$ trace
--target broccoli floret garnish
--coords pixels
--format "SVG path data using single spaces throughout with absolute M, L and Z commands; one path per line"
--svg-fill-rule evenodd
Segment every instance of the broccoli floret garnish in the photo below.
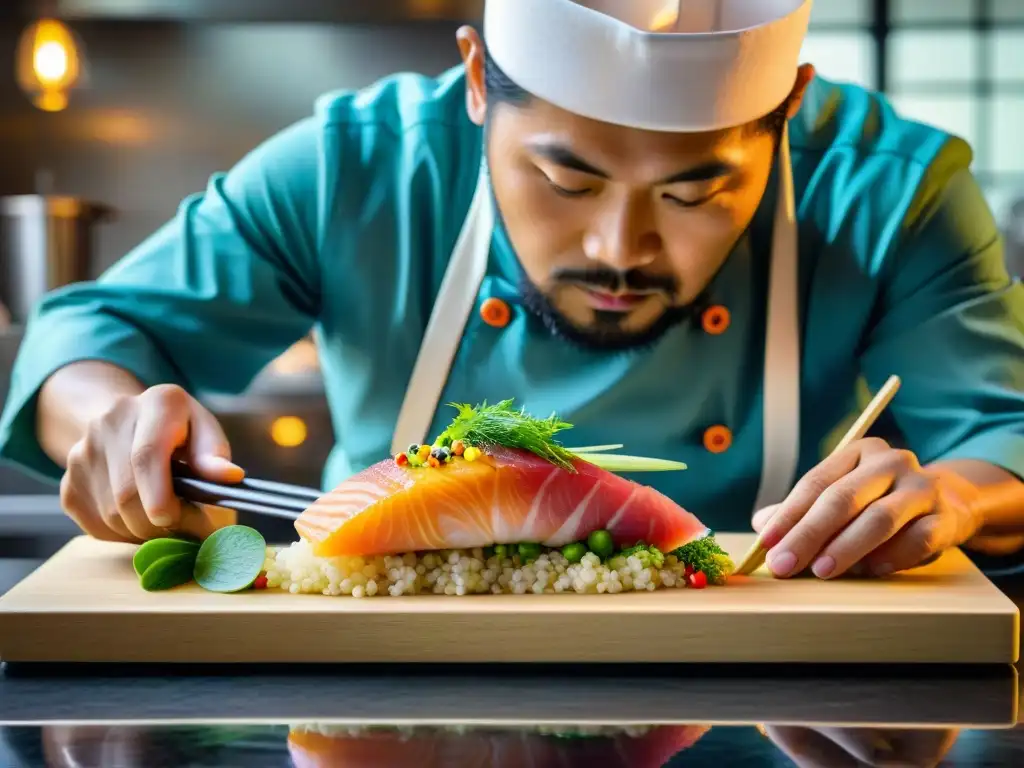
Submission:
M 709 533 L 704 537 L 688 543 L 674 550 L 670 553 L 683 563 L 691 567 L 696 571 L 703 571 L 710 583 L 719 584 L 723 583 L 728 575 L 732 573 L 735 567 L 728 555 L 717 543 L 713 535 Z

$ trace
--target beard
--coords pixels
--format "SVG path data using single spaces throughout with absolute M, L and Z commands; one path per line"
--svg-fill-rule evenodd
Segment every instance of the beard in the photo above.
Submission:
M 523 305 L 551 334 L 587 351 L 602 352 L 614 352 L 643 349 L 652 346 L 673 328 L 691 319 L 694 314 L 694 305 L 668 307 L 652 324 L 641 330 L 626 330 L 622 326 L 628 316 L 622 313 L 594 310 L 594 324 L 588 327 L 582 327 L 572 322 L 553 305 L 547 296 L 523 274 L 520 278 L 518 289 Z
M 508 248 L 512 250 L 518 274 L 518 291 L 523 307 L 553 335 L 587 351 L 598 352 L 616 352 L 645 349 L 652 346 L 676 326 L 693 319 L 703 297 L 688 305 L 670 304 L 654 322 L 640 330 L 626 330 L 622 326 L 629 316 L 623 313 L 593 310 L 594 323 L 586 328 L 574 323 L 555 307 L 549 298 L 526 274 L 512 244 L 499 204 L 494 194 L 489 167 L 485 169 L 488 177 L 489 191 L 496 227 L 503 231 Z M 664 278 L 652 277 L 636 272 L 618 273 L 608 269 L 568 270 L 564 283 L 588 284 L 594 287 L 609 288 L 620 285 L 643 290 L 658 288 L 667 296 L 672 296 L 677 286 Z

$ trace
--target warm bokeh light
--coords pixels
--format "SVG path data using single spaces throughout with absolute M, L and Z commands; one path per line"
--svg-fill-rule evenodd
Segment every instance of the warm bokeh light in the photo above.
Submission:
M 68 54 L 64 47 L 57 41 L 49 41 L 38 46 L 34 53 L 33 64 L 35 72 L 40 81 L 46 84 L 54 84 L 59 85 L 68 72 Z
M 290 448 L 296 447 L 304 443 L 308 434 L 306 423 L 301 418 L 290 416 L 276 418 L 271 424 L 270 433 L 272 439 L 278 446 Z
M 37 107 L 45 111 L 60 111 L 68 105 L 68 92 L 78 82 L 81 71 L 81 63 L 79 47 L 70 29 L 59 20 L 45 19 L 29 26 L 23 33 L 19 41 L 16 72 L 19 84 Z

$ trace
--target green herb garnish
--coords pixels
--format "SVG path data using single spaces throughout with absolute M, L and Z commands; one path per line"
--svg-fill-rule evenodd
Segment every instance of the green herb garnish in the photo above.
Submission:
M 669 553 L 675 556 L 683 563 L 690 566 L 696 571 L 702 571 L 710 583 L 719 584 L 723 583 L 726 577 L 731 574 L 735 567 L 728 555 L 717 543 L 711 533 L 702 538 L 688 543 Z
M 496 445 L 528 451 L 570 472 L 576 471 L 572 463 L 574 455 L 553 437 L 559 432 L 572 427 L 569 423 L 562 421 L 553 415 L 546 419 L 538 419 L 529 415 L 522 409 L 514 409 L 513 400 L 509 399 L 493 405 L 483 404 L 476 407 L 465 404 L 451 404 L 459 413 L 435 443 L 441 445 L 449 445 L 457 439 L 469 445 Z
M 249 588 L 260 574 L 266 557 L 266 542 L 259 532 L 247 526 L 233 525 L 218 530 L 205 540 L 198 551 L 193 575 L 196 582 L 205 589 L 215 592 L 236 592 Z
M 133 567 L 137 574 L 141 577 L 151 565 L 163 558 L 174 555 L 190 554 L 193 562 L 200 547 L 200 543 L 194 540 L 170 537 L 151 540 L 142 544 L 133 556 Z
M 496 445 L 528 451 L 570 472 L 576 472 L 573 461 L 579 459 L 611 472 L 683 471 L 687 466 L 680 462 L 608 453 L 624 446 L 620 444 L 567 448 L 554 438 L 557 433 L 572 428 L 572 424 L 562 420 L 553 414 L 545 419 L 538 419 L 513 406 L 513 399 L 508 399 L 494 405 L 483 404 L 475 407 L 467 404 L 451 404 L 459 413 L 449 426 L 434 442 L 435 446 L 448 448 L 458 439 L 468 446 Z M 410 455 L 410 466 L 416 464 Z
M 140 583 L 145 591 L 157 591 L 169 589 L 186 584 L 192 580 L 198 548 L 193 551 L 167 555 L 156 560 L 150 564 L 140 576 Z

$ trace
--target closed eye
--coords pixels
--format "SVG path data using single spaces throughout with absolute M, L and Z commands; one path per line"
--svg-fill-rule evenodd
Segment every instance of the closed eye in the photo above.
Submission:
M 585 196 L 589 194 L 593 191 L 592 188 L 587 187 L 579 189 L 570 189 L 561 186 L 548 179 L 548 182 L 555 192 L 562 196 L 570 198 L 577 198 Z
M 705 204 L 716 196 L 716 192 L 695 200 L 684 200 L 668 193 L 663 193 L 662 197 L 674 205 L 681 208 L 694 208 Z

